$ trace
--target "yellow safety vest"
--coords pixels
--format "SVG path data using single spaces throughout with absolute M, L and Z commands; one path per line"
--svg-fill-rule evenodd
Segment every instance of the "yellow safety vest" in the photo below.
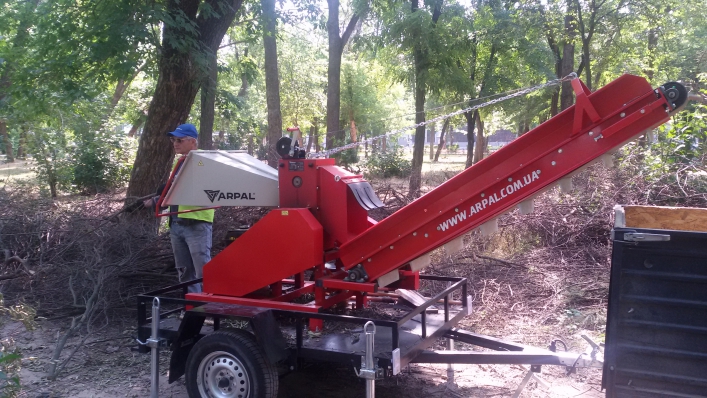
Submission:
M 183 213 L 177 215 L 178 218 L 199 220 L 208 222 L 213 223 L 214 217 L 214 209 L 208 209 L 206 210 Z M 178 205 L 178 211 L 181 212 L 187 210 L 198 209 L 202 207 L 196 206 Z
M 191 219 L 213 223 L 214 217 L 214 209 L 206 209 L 208 210 L 190 212 L 186 213 L 181 213 L 177 215 L 178 218 L 187 219 Z M 197 209 L 201 208 L 200 206 L 178 205 L 178 212 L 189 210 Z M 179 158 L 175 157 L 173 167 L 175 167 L 177 163 Z

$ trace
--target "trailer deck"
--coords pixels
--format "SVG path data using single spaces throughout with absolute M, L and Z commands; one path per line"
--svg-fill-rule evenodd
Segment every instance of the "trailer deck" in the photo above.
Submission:
M 535 372 L 540 372 L 540 365 L 557 365 L 571 368 L 592 366 L 600 368 L 602 361 L 593 354 L 558 352 L 528 346 L 466 331 L 456 328 L 460 321 L 471 312 L 471 298 L 467 294 L 467 280 L 463 278 L 420 275 L 420 279 L 445 282 L 449 285 L 420 305 L 403 309 L 399 304 L 376 303 L 379 309 L 393 309 L 398 315 L 394 320 L 389 317 L 363 317 L 322 312 L 316 313 L 247 306 L 237 304 L 201 302 L 166 296 L 168 294 L 182 291 L 189 283 L 177 285 L 139 296 L 138 303 L 139 326 L 138 339 L 145 340 L 149 337 L 152 319 L 147 316 L 148 305 L 156 296 L 164 306 L 175 305 L 188 308 L 180 320 L 174 310 L 168 310 L 160 318 L 159 335 L 172 351 L 169 378 L 171 383 L 185 373 L 186 358 L 191 347 L 203 337 L 223 328 L 225 321 L 246 321 L 240 325 L 251 329 L 265 355 L 274 363 L 287 363 L 292 371 L 307 361 L 340 362 L 359 369 L 366 354 L 366 341 L 364 337 L 364 325 L 372 321 L 376 327 L 373 356 L 379 370 L 378 379 L 399 374 L 401 368 L 411 363 L 519 364 L 532 365 Z M 429 349 L 441 338 L 451 339 L 475 346 L 475 350 L 453 351 L 438 351 Z M 313 318 L 332 326 L 319 333 L 307 332 L 306 321 Z M 451 304 L 451 296 L 466 298 L 459 304 Z M 437 313 L 427 312 L 432 307 L 438 308 Z M 206 324 L 207 319 L 213 320 Z

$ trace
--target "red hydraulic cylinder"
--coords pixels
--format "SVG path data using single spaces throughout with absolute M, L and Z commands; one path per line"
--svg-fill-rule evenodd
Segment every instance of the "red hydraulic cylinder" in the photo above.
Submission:
M 361 263 L 368 276 L 368 281 L 374 281 L 381 276 L 394 271 L 420 256 L 472 230 L 502 214 L 521 202 L 538 194 L 559 180 L 650 129 L 667 121 L 673 108 L 659 89 L 654 90 L 644 78 L 630 75 L 625 75 L 592 94 L 578 81 L 572 82 L 578 98 L 577 105 L 564 111 L 380 222 L 340 247 L 339 258 L 346 270 Z

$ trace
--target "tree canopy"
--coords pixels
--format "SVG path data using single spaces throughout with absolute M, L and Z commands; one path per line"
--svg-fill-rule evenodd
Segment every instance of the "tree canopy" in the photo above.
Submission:
M 196 124 L 205 136 L 202 145 L 211 148 L 244 149 L 265 160 L 286 127 L 299 126 L 313 152 L 375 137 L 480 103 L 512 91 L 576 73 L 593 91 L 626 72 L 644 76 L 655 86 L 674 80 L 682 81 L 696 94 L 705 93 L 707 68 L 707 22 L 702 16 L 706 1 L 670 3 L 660 0 L 562 0 L 508 2 L 499 0 L 327 1 L 302 0 L 275 4 L 243 0 L 71 1 L 18 0 L 2 2 L 0 19 L 0 147 L 8 159 L 29 155 L 38 159 L 39 174 L 53 196 L 59 190 L 93 192 L 129 184 L 128 197 L 148 194 L 165 178 L 173 156 L 165 134 L 184 121 Z M 467 167 L 484 157 L 485 139 L 493 129 L 506 129 L 521 135 L 571 104 L 573 96 L 567 84 L 472 111 L 450 120 L 448 131 L 465 132 L 468 143 Z M 410 196 L 418 195 L 426 135 L 443 129 L 440 121 L 376 142 L 377 148 L 414 136 Z M 689 108 L 690 115 L 701 115 L 703 104 Z M 685 124 L 701 119 L 690 116 Z

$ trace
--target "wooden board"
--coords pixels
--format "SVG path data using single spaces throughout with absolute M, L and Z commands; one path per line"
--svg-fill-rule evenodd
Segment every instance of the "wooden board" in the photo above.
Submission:
M 707 209 L 699 208 L 677 207 L 645 206 L 623 206 L 625 217 L 625 226 L 629 228 L 640 228 L 707 232 Z
M 417 307 L 422 305 L 429 299 L 423 296 L 418 292 L 413 290 L 401 289 L 397 289 L 396 293 L 400 295 L 401 299 L 410 303 L 413 307 Z M 433 306 L 431 306 L 426 309 L 426 313 L 438 313 L 438 309 Z

